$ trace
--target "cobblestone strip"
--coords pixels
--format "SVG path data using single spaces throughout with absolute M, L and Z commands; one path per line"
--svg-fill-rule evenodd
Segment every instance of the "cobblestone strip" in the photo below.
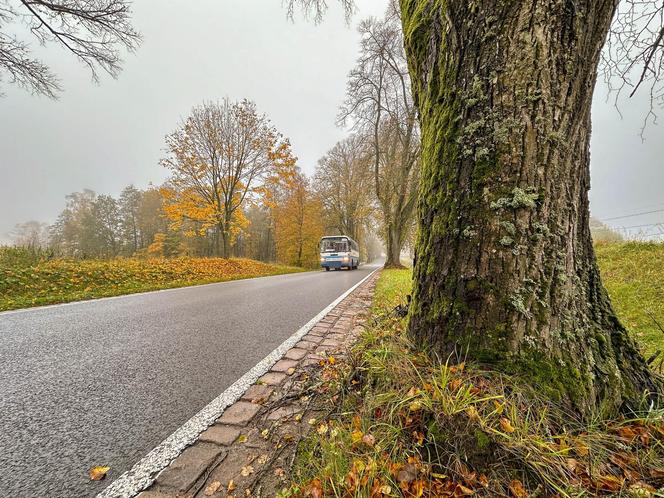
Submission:
M 220 418 L 158 475 L 155 482 L 145 491 L 139 494 L 137 498 L 173 498 L 273 496 L 280 482 L 285 479 L 294 457 L 296 442 L 310 430 L 318 412 L 307 392 L 325 360 L 343 355 L 347 347 L 352 344 L 363 330 L 378 274 L 376 272 L 323 318 L 263 376 L 242 395 L 241 399 L 226 409 Z

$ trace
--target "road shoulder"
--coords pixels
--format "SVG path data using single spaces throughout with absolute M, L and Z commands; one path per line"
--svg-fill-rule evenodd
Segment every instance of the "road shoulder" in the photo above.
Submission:
M 294 456 L 297 443 L 315 424 L 315 420 L 321 416 L 318 405 L 312 403 L 314 394 L 329 374 L 328 367 L 341 357 L 362 331 L 371 302 L 378 272 L 374 272 L 350 293 L 330 309 L 287 350 L 270 363 L 271 369 L 239 393 L 234 403 L 226 407 L 222 414 L 198 436 L 195 442 L 171 457 L 173 461 L 146 484 L 150 486 L 138 496 L 142 498 L 165 498 L 207 496 L 249 496 L 260 487 L 262 495 L 270 488 L 272 495 L 286 477 Z M 112 484 L 100 497 L 133 496 L 123 492 L 116 494 Z

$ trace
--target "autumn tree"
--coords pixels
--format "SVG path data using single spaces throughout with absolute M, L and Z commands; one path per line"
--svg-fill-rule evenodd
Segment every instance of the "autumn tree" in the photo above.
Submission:
M 371 18 L 361 22 L 358 29 L 361 36 L 360 56 L 349 76 L 346 99 L 340 113 L 340 123 L 348 124 L 361 133 L 370 147 L 373 186 L 380 209 L 378 211 L 387 253 L 385 267 L 401 267 L 400 255 L 412 225 L 416 203 L 419 172 L 419 161 L 420 141 L 416 109 L 411 95 L 410 82 L 396 3 L 392 3 L 384 19 Z
M 662 388 L 616 315 L 601 281 L 591 239 L 589 217 L 591 102 L 605 43 L 609 36 L 608 61 L 601 68 L 633 91 L 647 81 L 653 96 L 664 64 L 664 6 L 661 1 L 524 1 L 400 0 L 402 26 L 415 103 L 418 109 L 422 138 L 422 161 L 413 293 L 409 322 L 410 335 L 442 356 L 465 357 L 508 371 L 524 374 L 552 397 L 564 401 L 580 414 L 611 413 L 656 396 Z M 324 2 L 291 0 L 288 5 L 321 6 Z M 347 9 L 353 6 L 351 0 L 342 0 Z
M 47 65 L 33 55 L 26 38 L 31 35 L 42 45 L 52 44 L 60 47 L 71 54 L 88 67 L 94 80 L 98 80 L 99 70 L 103 71 L 114 77 L 120 72 L 121 62 L 121 49 L 134 50 L 140 42 L 140 36 L 131 25 L 131 10 L 129 0 L 75 0 L 59 1 L 37 0 L 0 0 L 0 76 L 33 92 L 55 97 L 60 89 L 58 80 Z M 23 34 L 18 27 L 22 25 L 26 28 Z
M 364 140 L 359 134 L 353 134 L 338 143 L 321 158 L 317 167 L 314 179 L 314 186 L 322 202 L 323 206 L 325 225 L 327 229 L 350 237 L 360 242 L 364 228 L 373 212 L 373 191 L 371 170 L 369 163 L 371 159 Z
M 217 254 L 229 258 L 232 241 L 242 227 L 246 226 L 246 219 L 241 208 L 246 202 L 261 191 L 263 182 L 281 156 L 291 154 L 288 142 L 282 139 L 265 115 L 259 114 L 254 103 L 246 100 L 236 103 L 226 99 L 219 103 L 206 103 L 193 109 L 189 117 L 166 140 L 168 155 L 161 163 L 172 172 L 164 192 L 167 202 L 164 210 L 177 227 L 187 220 L 197 223 L 199 234 L 213 228 L 217 237 Z
M 318 243 L 323 234 L 322 206 L 319 197 L 311 190 L 308 179 L 299 171 L 288 185 L 288 190 L 282 202 L 274 208 L 275 230 L 275 237 L 277 260 L 284 263 L 296 266 L 315 267 L 318 263 Z

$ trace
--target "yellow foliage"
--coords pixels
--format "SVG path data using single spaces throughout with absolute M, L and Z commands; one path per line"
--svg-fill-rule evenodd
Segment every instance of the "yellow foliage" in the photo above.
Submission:
M 315 267 L 318 263 L 318 243 L 323 234 L 322 203 L 308 188 L 307 182 L 304 176 L 299 173 L 289 183 L 286 195 L 282 202 L 273 209 L 275 224 L 275 237 L 277 256 L 278 261 L 295 266 Z

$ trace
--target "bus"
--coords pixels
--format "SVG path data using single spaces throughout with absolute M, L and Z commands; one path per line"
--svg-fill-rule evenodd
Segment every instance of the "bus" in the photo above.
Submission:
M 354 240 L 346 236 L 343 235 L 339 236 L 327 236 L 322 238 L 319 244 L 320 252 L 320 259 L 321 267 L 328 271 L 335 269 L 347 268 L 351 270 L 357 269 L 359 265 L 359 246 Z

